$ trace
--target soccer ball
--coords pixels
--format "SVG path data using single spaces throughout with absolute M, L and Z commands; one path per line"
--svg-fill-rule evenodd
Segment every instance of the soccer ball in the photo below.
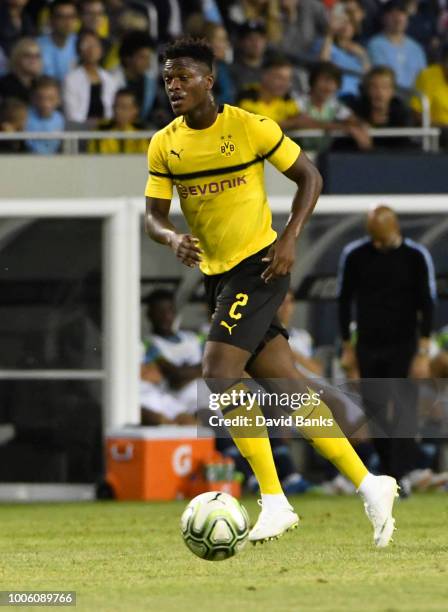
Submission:
M 203 559 L 216 561 L 226 559 L 235 555 L 246 543 L 249 531 L 249 519 L 246 509 L 232 496 L 223 492 L 208 492 L 196 496 L 188 505 L 181 517 L 181 531 L 185 544 L 194 554 Z

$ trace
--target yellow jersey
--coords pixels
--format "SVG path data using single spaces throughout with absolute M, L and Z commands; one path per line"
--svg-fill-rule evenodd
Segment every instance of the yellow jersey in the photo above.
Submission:
M 243 260 L 272 243 L 276 238 L 264 184 L 264 161 L 268 159 L 281 173 L 291 167 L 300 153 L 300 147 L 283 134 L 278 124 L 268 118 L 250 113 L 233 106 L 225 105 L 219 109 L 216 120 L 210 127 L 203 129 L 193 129 L 188 126 L 183 116 L 177 118 L 153 136 L 148 149 L 149 176 L 145 192 L 145 196 L 171 200 L 174 184 L 178 193 L 182 210 L 193 236 L 198 238 L 203 254 L 200 270 L 205 274 L 212 275 L 226 272 Z
M 140 154 L 147 151 L 148 143 L 148 139 L 121 139 L 107 138 L 109 139 L 88 140 L 87 149 L 88 153 L 107 154 Z M 100 123 L 97 129 L 100 131 L 109 131 L 120 130 L 115 125 L 113 120 L 108 120 Z M 122 131 L 131 132 L 135 132 L 141 129 L 139 126 L 130 124 Z
M 430 106 L 431 122 L 434 124 L 444 125 L 448 124 L 448 82 L 446 79 L 441 65 L 437 64 L 433 64 L 420 72 L 415 83 L 415 89 L 424 94 L 429 98 Z M 411 100 L 411 107 L 418 112 L 422 112 L 421 102 L 419 98 L 413 97 Z

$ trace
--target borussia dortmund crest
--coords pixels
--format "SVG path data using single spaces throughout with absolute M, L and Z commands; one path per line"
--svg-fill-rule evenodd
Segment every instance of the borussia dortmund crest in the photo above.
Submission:
M 225 136 L 221 136 L 220 151 L 223 156 L 228 157 L 232 156 L 236 150 L 236 146 L 235 145 L 232 141 L 232 136 L 230 133 L 227 137 Z

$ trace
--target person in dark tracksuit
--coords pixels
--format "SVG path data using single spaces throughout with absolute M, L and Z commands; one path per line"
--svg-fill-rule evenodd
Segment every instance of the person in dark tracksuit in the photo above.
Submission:
M 344 248 L 339 262 L 338 287 L 339 324 L 343 343 L 342 365 L 347 368 L 358 367 L 364 407 L 376 449 L 380 458 L 382 471 L 405 483 L 404 477 L 414 468 L 418 450 L 415 440 L 418 396 L 416 386 L 409 378 L 424 378 L 429 376 L 429 347 L 436 291 L 433 262 L 427 248 L 402 236 L 397 216 L 391 208 L 381 205 L 369 211 L 367 222 L 368 236 L 350 243 Z M 357 339 L 355 347 L 350 338 L 350 327 L 353 303 L 356 308 Z

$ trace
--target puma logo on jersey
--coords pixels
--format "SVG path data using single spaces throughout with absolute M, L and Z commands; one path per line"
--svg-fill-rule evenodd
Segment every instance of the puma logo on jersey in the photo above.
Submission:
M 237 326 L 237 324 L 231 325 L 229 325 L 226 321 L 222 320 L 220 321 L 220 325 L 224 327 L 228 330 L 230 336 L 231 334 L 232 336 L 232 329 Z
M 182 149 L 178 152 L 174 151 L 176 150 L 171 149 L 170 152 L 170 154 L 176 156 L 180 161 L 181 157 L 180 156 L 184 149 Z

